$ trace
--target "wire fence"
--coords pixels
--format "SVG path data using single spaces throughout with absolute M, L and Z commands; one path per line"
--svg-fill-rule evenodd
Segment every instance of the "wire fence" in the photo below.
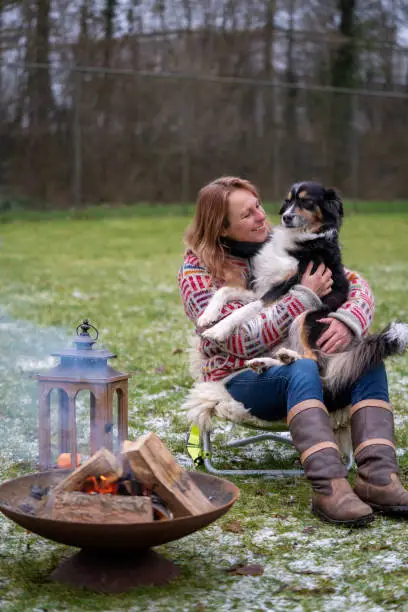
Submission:
M 347 197 L 388 201 L 406 198 L 406 169 L 408 161 L 408 94 L 404 91 L 385 91 L 335 88 L 310 84 L 194 74 L 185 74 L 19 63 L 9 63 L 1 67 L 0 112 L 0 194 L 68 206 L 104 202 L 186 202 L 194 199 L 198 189 L 206 182 L 219 175 L 232 174 L 249 178 L 260 187 L 264 199 L 279 200 L 289 184 L 298 179 L 315 178 L 340 189 Z

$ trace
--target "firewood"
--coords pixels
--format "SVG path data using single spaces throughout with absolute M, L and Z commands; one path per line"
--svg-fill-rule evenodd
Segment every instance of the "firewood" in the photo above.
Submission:
M 77 491 L 81 490 L 82 486 L 87 479 L 92 476 L 96 477 L 103 476 L 115 479 L 120 478 L 123 472 L 121 464 L 111 452 L 104 448 L 102 448 L 60 482 L 52 491 L 53 495 L 58 495 L 59 493 Z
M 54 497 L 51 513 L 52 519 L 84 523 L 100 523 L 104 524 L 113 523 L 125 524 L 147 522 L 153 521 L 153 514 L 151 498 L 146 496 L 127 496 L 103 494 L 90 494 L 79 492 L 62 492 Z
M 160 439 L 153 431 L 139 437 L 135 442 L 125 441 L 122 448 L 123 453 L 137 478 L 156 493 L 166 502 L 176 518 L 182 516 L 197 515 L 215 510 L 213 505 L 193 481 L 189 474 L 177 463 L 171 453 Z

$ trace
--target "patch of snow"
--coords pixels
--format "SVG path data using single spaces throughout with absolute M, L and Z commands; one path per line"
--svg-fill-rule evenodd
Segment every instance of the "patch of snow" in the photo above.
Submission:
M 48 369 L 55 366 L 58 362 L 58 358 L 50 356 L 43 359 L 32 357 L 26 356 L 22 356 L 17 359 L 15 363 L 15 367 L 19 368 L 24 371 L 30 371 L 44 369 Z
M 387 552 L 385 553 L 376 555 L 370 558 L 370 565 L 378 566 L 382 571 L 387 572 L 391 572 L 402 567 L 407 568 L 407 555 L 400 555 L 396 552 Z

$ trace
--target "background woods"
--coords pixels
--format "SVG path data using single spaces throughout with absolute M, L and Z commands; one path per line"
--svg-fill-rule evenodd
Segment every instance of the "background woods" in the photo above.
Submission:
M 83 202 L 190 201 L 202 183 L 224 172 L 245 175 L 260 186 L 265 198 L 280 198 L 287 185 L 300 176 L 315 177 L 337 186 L 348 196 L 371 199 L 406 198 L 405 172 L 408 160 L 408 50 L 403 41 L 408 39 L 408 4 L 400 0 L 116 0 L 0 0 L 0 199 L 27 197 L 38 204 L 49 201 L 64 206 Z

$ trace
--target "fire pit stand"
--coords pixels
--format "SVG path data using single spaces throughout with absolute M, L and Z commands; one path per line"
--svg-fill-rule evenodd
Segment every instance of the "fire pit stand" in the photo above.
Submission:
M 180 569 L 173 563 L 151 549 L 141 550 L 129 550 L 119 551 L 92 549 L 83 549 L 61 563 L 52 573 L 50 577 L 52 581 L 65 584 L 74 588 L 82 587 L 98 592 L 110 594 L 121 593 L 140 586 L 159 586 L 167 583 L 179 575 Z
M 160 585 L 167 583 L 179 574 L 179 568 L 150 548 L 181 538 L 208 525 L 227 512 L 239 497 L 239 489 L 231 482 L 211 475 L 194 472 L 187 472 L 204 494 L 212 503 L 214 509 L 199 515 L 182 517 L 169 520 L 125 524 L 81 523 L 73 521 L 55 520 L 40 514 L 42 501 L 30 495 L 30 491 L 54 487 L 69 474 L 69 470 L 51 470 L 9 480 L 0 485 L 0 510 L 9 518 L 26 529 L 50 540 L 82 549 L 60 564 L 51 575 L 51 580 L 75 587 L 83 587 L 102 593 L 120 593 L 139 586 Z

